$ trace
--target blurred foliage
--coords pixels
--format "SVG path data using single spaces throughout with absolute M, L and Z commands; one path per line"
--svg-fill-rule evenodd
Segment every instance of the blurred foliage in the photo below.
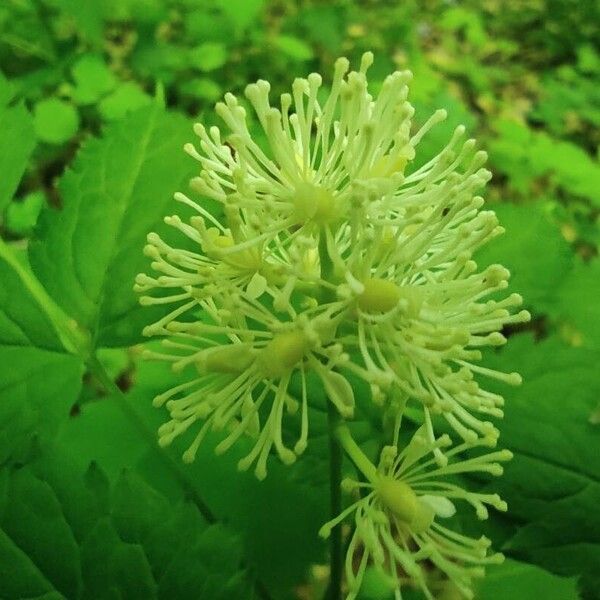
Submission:
M 251 597 L 316 599 L 327 576 L 326 549 L 315 534 L 327 513 L 326 439 L 318 418 L 306 459 L 290 469 L 275 468 L 265 484 L 235 473 L 236 456 L 214 458 L 208 448 L 184 474 L 191 488 L 181 484 L 178 451 L 161 458 L 143 431 L 132 430 L 130 410 L 152 431 L 161 418 L 149 403 L 166 374 L 162 366 L 139 364 L 139 331 L 150 315 L 139 313 L 130 285 L 145 260 L 141 252 L 145 233 L 159 227 L 173 191 L 183 188 L 194 167 L 179 149 L 191 136 L 191 118 L 214 123 L 213 105 L 227 90 L 240 95 L 246 84 L 260 78 L 269 80 L 276 95 L 289 88 L 292 77 L 318 71 L 326 77 L 341 54 L 357 62 L 366 49 L 377 55 L 370 77 L 375 91 L 389 70 L 409 68 L 415 73 L 410 96 L 419 123 L 441 106 L 450 114 L 419 146 L 419 162 L 436 152 L 456 124 L 463 122 L 489 155 L 494 178 L 486 193 L 489 206 L 496 210 L 508 234 L 481 253 L 479 263 L 506 263 L 534 318 L 530 325 L 505 332 L 513 338 L 505 351 L 491 353 L 491 362 L 522 371 L 527 383 L 516 393 L 508 393 L 502 440 L 516 456 L 500 486 L 511 507 L 508 514 L 490 519 L 488 534 L 513 560 L 492 570 L 479 591 L 480 600 L 547 598 L 596 600 L 600 584 L 600 385 L 596 367 L 600 354 L 600 154 L 600 4 L 595 0 L 356 0 L 2 0 L 0 12 L 0 232 L 18 257 L 0 255 L 0 592 L 1 598 L 188 598 Z M 87 372 L 81 358 L 65 352 L 53 319 L 35 299 L 40 281 L 53 301 L 86 330 L 110 376 L 127 395 L 118 400 Z M 371 571 L 365 580 L 364 599 L 385 600 L 390 590 Z M 354 430 L 365 441 L 382 426 L 366 409 Z M 198 493 L 223 525 L 208 525 L 192 502 Z M 103 176 L 107 183 L 101 190 L 94 184 Z

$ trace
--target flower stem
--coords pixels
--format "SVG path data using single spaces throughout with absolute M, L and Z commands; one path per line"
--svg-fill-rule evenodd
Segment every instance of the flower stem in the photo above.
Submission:
M 377 469 L 356 443 L 353 438 L 349 429 L 346 425 L 340 424 L 335 431 L 335 435 L 341 446 L 348 456 L 362 473 L 370 482 L 374 482 L 377 478 Z
M 331 401 L 328 405 L 328 423 L 330 458 L 330 510 L 331 518 L 335 518 L 342 511 L 342 502 L 341 487 L 343 452 L 335 432 L 341 420 L 339 413 Z M 327 600 L 341 600 L 342 571 L 343 566 L 342 530 L 340 524 L 332 530 L 330 538 L 330 578 L 328 590 L 326 596 Z

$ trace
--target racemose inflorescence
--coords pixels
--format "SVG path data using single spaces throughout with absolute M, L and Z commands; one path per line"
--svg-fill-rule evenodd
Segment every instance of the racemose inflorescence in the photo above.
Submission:
M 511 452 L 495 449 L 499 433 L 490 418 L 502 417 L 503 398 L 482 387 L 486 377 L 518 385 L 519 375 L 498 372 L 480 365 L 481 347 L 505 344 L 502 327 L 530 319 L 526 311 L 515 312 L 522 298 L 497 293 L 507 287 L 508 271 L 497 264 L 480 271 L 472 258 L 475 251 L 503 231 L 492 211 L 484 211 L 480 191 L 492 175 L 483 167 L 486 158 L 460 126 L 436 156 L 418 168 L 412 166 L 421 138 L 446 115 L 440 109 L 415 132 L 412 126 L 413 109 L 407 99 L 410 71 L 396 72 L 386 77 L 376 98 L 369 93 L 366 74 L 374 57 L 366 53 L 358 71 L 350 71 L 347 59 L 337 59 L 329 94 L 323 94 L 321 76 L 315 73 L 294 81 L 291 94 L 283 94 L 277 106 L 272 105 L 266 80 L 247 86 L 246 96 L 258 121 L 259 137 L 251 135 L 245 107 L 230 93 L 215 108 L 229 130 L 224 138 L 217 127 L 194 126 L 199 141 L 184 148 L 200 165 L 200 174 L 190 182 L 193 190 L 219 204 L 218 212 L 180 193 L 174 197 L 197 213 L 187 222 L 174 215 L 164 220 L 188 239 L 180 248 L 170 245 L 151 232 L 144 252 L 152 261 L 153 275 L 138 274 L 135 287 L 143 305 L 164 305 L 171 310 L 144 330 L 145 335 L 163 337 L 164 352 L 147 351 L 148 357 L 172 362 L 173 368 L 190 374 L 186 381 L 155 397 L 155 406 L 165 406 L 171 418 L 159 429 L 159 444 L 166 445 L 190 429 L 193 438 L 182 458 L 191 463 L 208 430 L 225 432 L 216 452 L 227 451 L 242 435 L 252 438 L 251 451 L 238 463 L 241 470 L 253 467 L 258 478 L 265 478 L 271 454 L 290 465 L 301 455 L 310 439 L 310 384 L 317 381 L 340 416 L 335 435 L 357 470 L 357 480 L 344 479 L 343 486 L 353 500 L 343 512 L 320 530 L 324 537 L 345 518 L 353 525 L 347 553 L 346 580 L 348 599 L 356 598 L 367 566 L 374 565 L 392 581 L 399 599 L 404 584 L 418 587 L 430 600 L 438 586 L 448 586 L 462 597 L 472 598 L 472 579 L 483 574 L 483 566 L 503 558 L 489 551 L 489 540 L 469 538 L 443 524 L 455 513 L 456 500 L 472 505 L 478 518 L 487 518 L 487 506 L 506 511 L 506 504 L 496 495 L 467 491 L 455 476 L 479 471 L 499 476 Z M 354 441 L 346 424 L 359 402 L 373 402 L 394 421 L 392 436 L 384 441 L 379 463 L 373 464 Z M 408 443 L 401 444 L 405 407 L 419 407 L 421 424 Z M 355 381 L 366 382 L 369 398 L 355 398 Z M 297 427 L 293 441 L 288 436 L 287 418 Z M 292 380 L 302 392 L 291 394 Z

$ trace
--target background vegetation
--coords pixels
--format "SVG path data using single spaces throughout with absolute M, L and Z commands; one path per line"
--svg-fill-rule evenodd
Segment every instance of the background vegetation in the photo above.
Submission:
M 155 449 L 154 430 L 164 417 L 149 402 L 171 374 L 161 365 L 140 362 L 141 327 L 152 320 L 148 309 L 138 309 L 131 280 L 147 263 L 141 251 L 147 231 L 161 229 L 162 216 L 176 210 L 171 193 L 184 189 L 196 165 L 180 151 L 194 119 L 213 123 L 212 107 L 225 91 L 239 92 L 257 78 L 269 79 L 276 93 L 289 88 L 292 78 L 316 70 L 327 76 L 336 57 L 344 54 L 356 62 L 365 49 L 377 54 L 371 77 L 375 84 L 396 67 L 414 71 L 411 98 L 419 122 L 440 106 L 448 109 L 449 119 L 430 134 L 420 151 L 432 154 L 462 122 L 489 153 L 494 178 L 486 196 L 508 233 L 478 257 L 480 263 L 502 262 L 513 272 L 513 290 L 521 292 L 534 316 L 531 324 L 510 332 L 510 344 L 487 360 L 523 374 L 526 384 L 508 393 L 501 440 L 516 455 L 499 484 L 510 513 L 494 516 L 483 527 L 511 560 L 491 572 L 477 593 L 481 600 L 528 600 L 543 594 L 546 600 L 597 599 L 600 586 L 600 262 L 598 258 L 600 201 L 600 5 L 593 0 L 372 1 L 328 0 L 4 0 L 0 6 L 0 230 L 5 243 L 0 248 L 0 595 L 4 600 L 31 599 L 320 598 L 327 578 L 327 548 L 315 534 L 327 517 L 327 444 L 317 425 L 306 456 L 290 469 L 274 464 L 265 483 L 235 471 L 236 452 L 217 458 L 207 446 L 191 468 L 180 464 L 178 447 L 172 454 Z M 374 452 L 380 424 L 366 408 L 355 429 Z M 364 599 L 387 599 L 389 594 L 373 573 L 365 583 Z

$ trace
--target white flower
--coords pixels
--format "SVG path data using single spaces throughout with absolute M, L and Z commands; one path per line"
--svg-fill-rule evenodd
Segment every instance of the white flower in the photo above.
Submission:
M 321 77 L 315 73 L 294 82 L 292 93 L 282 95 L 279 109 L 271 106 L 268 82 L 260 81 L 245 90 L 265 139 L 260 143 L 251 135 L 245 108 L 230 93 L 216 106 L 230 133 L 197 125 L 198 147 L 188 144 L 185 149 L 202 165 L 200 174 L 191 186 L 217 203 L 218 208 L 178 193 L 175 198 L 196 211 L 188 223 L 174 215 L 164 220 L 183 234 L 186 244 L 177 248 L 151 233 L 145 250 L 157 275 L 138 274 L 135 287 L 145 305 L 169 305 L 170 311 L 143 331 L 146 335 L 166 337 L 167 353 L 153 354 L 191 372 L 200 366 L 188 385 L 167 398 L 172 420 L 160 430 L 163 444 L 202 420 L 200 440 L 209 427 L 243 433 L 258 435 L 254 457 L 260 476 L 272 446 L 286 463 L 293 459 L 280 442 L 283 413 L 300 402 L 290 398 L 287 389 L 292 374 L 314 372 L 343 417 L 350 418 L 355 401 L 346 374 L 361 377 L 371 386 L 373 400 L 401 412 L 408 400 L 423 405 L 425 430 L 439 466 L 448 459 L 435 443 L 435 418 L 441 416 L 465 442 L 495 443 L 498 432 L 488 418 L 502 416 L 503 398 L 482 388 L 478 376 L 489 376 L 515 385 L 521 380 L 516 373 L 502 374 L 477 364 L 482 346 L 504 344 L 503 327 L 529 319 L 527 311 L 511 312 L 522 300 L 517 294 L 494 300 L 507 285 L 508 271 L 496 264 L 478 273 L 473 257 L 478 248 L 503 231 L 492 212 L 480 210 L 484 201 L 477 193 L 491 175 L 484 167 L 485 153 L 475 150 L 473 140 L 463 141 L 464 127 L 458 127 L 445 149 L 419 168 L 411 168 L 416 148 L 426 131 L 446 115 L 439 110 L 415 133 L 411 133 L 412 108 L 407 100 L 409 72 L 396 72 L 386 78 L 376 99 L 368 91 L 366 73 L 373 55 L 366 53 L 359 71 L 350 71 L 347 59 L 337 60 L 330 92 L 320 103 Z M 271 354 L 280 367 L 266 368 L 260 357 L 282 343 L 291 354 Z M 302 398 L 301 450 L 307 442 L 307 398 Z M 236 372 L 230 372 L 220 356 L 236 363 Z M 194 458 L 195 441 L 185 458 Z M 297 332 L 284 338 L 282 332 Z
M 308 405 L 306 375 L 309 369 L 318 375 L 330 399 L 344 417 L 351 417 L 354 409 L 354 396 L 351 388 L 344 378 L 332 369 L 344 358 L 339 345 L 331 342 L 331 318 L 327 312 L 320 314 L 308 311 L 300 316 L 288 315 L 290 321 L 280 322 L 259 302 L 241 294 L 228 297 L 228 309 L 219 309 L 213 300 L 198 300 L 203 316 L 191 322 L 170 319 L 163 330 L 170 336 L 162 342 L 169 352 L 146 351 L 147 358 L 171 361 L 176 371 L 193 368 L 197 373 L 187 381 L 154 398 L 154 406 L 166 405 L 172 419 L 159 428 L 159 445 L 167 445 L 198 422 L 202 423 L 191 444 L 183 456 L 185 462 L 193 461 L 200 444 L 210 429 L 229 433 L 215 448 L 217 453 L 226 452 L 244 433 L 254 438 L 254 445 L 248 455 L 239 462 L 239 468 L 245 470 L 255 463 L 255 475 L 261 480 L 267 475 L 267 460 L 273 447 L 283 463 L 292 464 L 306 447 L 308 436 Z M 285 414 L 296 412 L 301 407 L 300 434 L 292 450 L 283 443 L 283 421 Z M 288 393 L 289 384 L 295 372 L 301 377 L 302 398 L 298 400 Z
M 488 554 L 490 541 L 485 538 L 474 539 L 452 530 L 442 522 L 456 513 L 455 501 L 462 500 L 472 505 L 480 519 L 488 518 L 487 504 L 505 512 L 506 504 L 495 494 L 470 492 L 451 480 L 453 475 L 477 472 L 489 473 L 496 476 L 503 472 L 499 462 L 511 459 L 511 452 L 504 450 L 460 460 L 460 454 L 466 450 L 483 445 L 482 441 L 462 444 L 445 453 L 452 460 L 445 467 L 438 466 L 433 455 L 433 450 L 450 446 L 452 441 L 445 435 L 431 443 L 423 427 L 415 433 L 409 444 L 397 454 L 396 446 L 387 446 L 382 453 L 379 468 L 374 467 L 351 438 L 347 429 L 343 426 L 339 431 L 339 438 L 345 450 L 362 472 L 366 481 L 345 480 L 342 485 L 346 490 L 359 492 L 361 496 L 334 519 L 323 526 L 319 534 L 325 537 L 349 515 L 354 514 L 354 530 L 347 550 L 346 574 L 349 591 L 348 600 L 356 599 L 367 565 L 373 564 L 386 573 L 400 590 L 406 579 L 421 589 L 428 600 L 434 600 L 423 563 L 430 562 L 446 576 L 465 598 L 472 598 L 471 582 L 473 578 L 483 576 L 483 565 L 502 562 L 502 554 Z

